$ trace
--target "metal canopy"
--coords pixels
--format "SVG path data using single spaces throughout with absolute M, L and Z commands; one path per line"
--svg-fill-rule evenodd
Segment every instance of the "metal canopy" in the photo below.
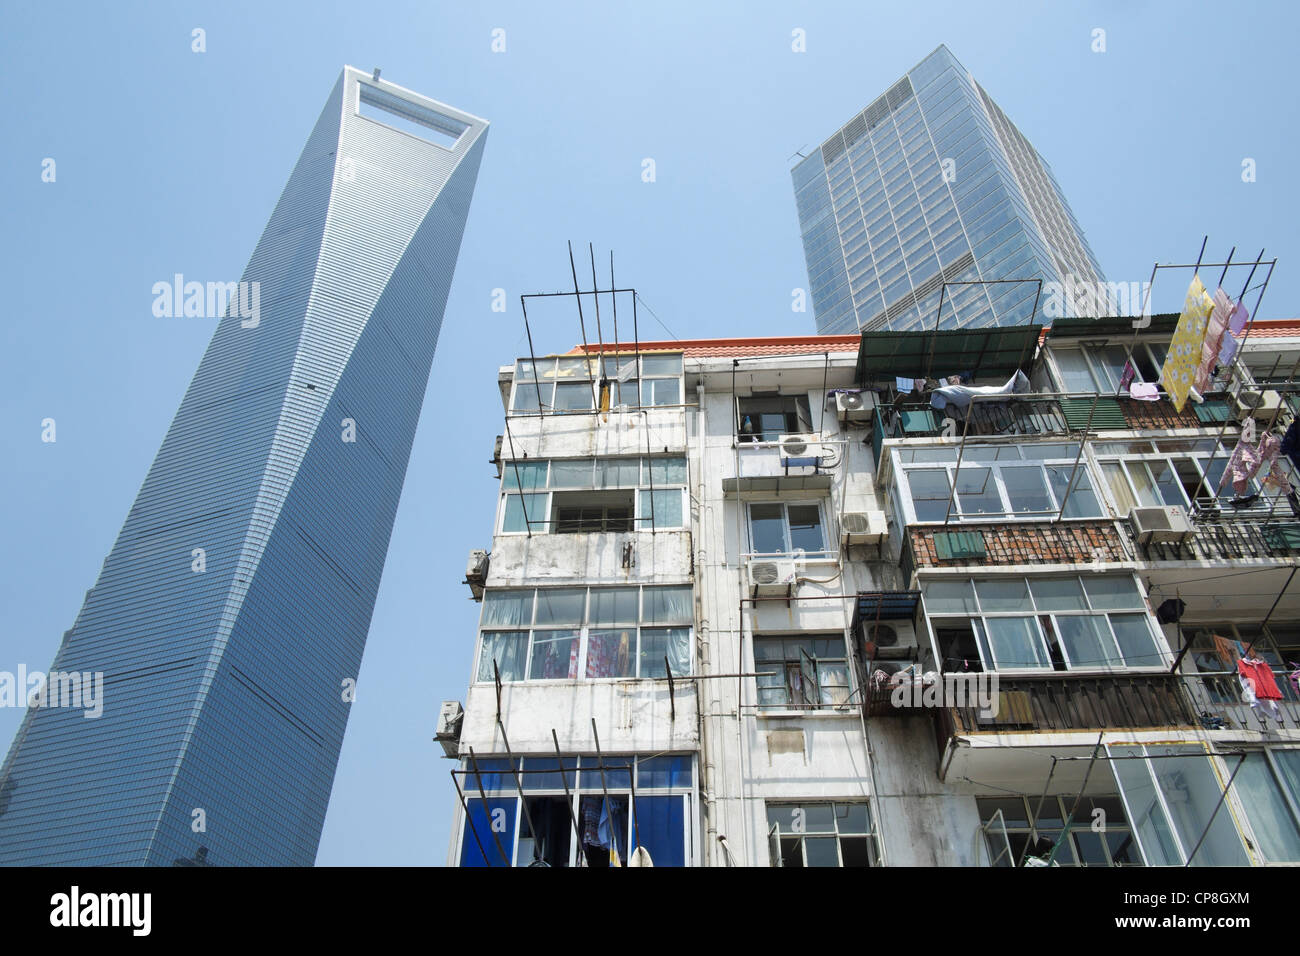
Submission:
M 1087 337 L 1131 333 L 1135 331 L 1134 322 L 1136 317 L 1126 316 L 1114 317 L 1090 318 L 1060 318 L 1053 322 L 1048 333 L 1049 337 Z M 1166 334 L 1174 332 L 1179 319 L 1178 312 L 1152 315 L 1150 325 L 1137 329 L 1137 332 Z
M 1018 368 L 1028 372 L 1043 326 L 1032 324 L 1023 326 L 952 330 L 896 332 L 863 332 L 856 369 L 857 383 L 864 386 L 881 379 L 892 380 L 896 377 L 925 377 L 972 372 L 980 377 L 1011 376 Z
M 861 592 L 857 595 L 856 610 L 856 620 L 870 620 L 874 621 L 908 619 L 912 619 L 920 597 L 920 591 Z

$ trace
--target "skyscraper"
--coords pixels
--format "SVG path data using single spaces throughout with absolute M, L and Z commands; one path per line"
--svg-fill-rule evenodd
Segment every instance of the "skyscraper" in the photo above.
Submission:
M 945 46 L 941 46 L 793 168 L 792 176 L 817 328 L 822 333 L 923 328 L 947 328 L 1018 325 L 1029 319 L 1037 286 L 1033 282 L 951 285 L 941 294 L 942 284 L 1037 278 L 1105 296 L 1102 273 L 1045 160 Z M 1109 303 L 1090 308 L 1068 293 L 1072 314 L 1109 314 Z
M 312 864 L 315 856 L 377 590 L 485 140 L 487 122 L 348 67 L 337 81 L 243 275 L 257 309 L 247 316 L 233 306 L 221 320 L 112 550 L 56 656 L 52 671 L 103 674 L 102 715 L 92 720 L 75 708 L 30 708 L 0 773 L 0 862 L 10 864 Z

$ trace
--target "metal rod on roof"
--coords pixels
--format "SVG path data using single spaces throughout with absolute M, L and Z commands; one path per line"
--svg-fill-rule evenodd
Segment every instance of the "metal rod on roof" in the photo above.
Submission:
M 1235 244 L 1230 251 L 1227 261 L 1224 263 L 1220 278 L 1217 284 L 1220 288 L 1226 278 L 1227 272 L 1232 263 L 1232 259 L 1235 252 Z
M 513 439 L 510 427 L 510 416 L 508 410 L 505 419 L 506 438 L 509 444 L 512 463 L 520 498 L 520 502 L 524 517 L 527 537 L 531 537 L 531 523 L 528 517 L 526 499 L 519 474 L 519 463 L 513 443 Z M 536 379 L 536 365 L 534 361 L 534 376 Z
M 573 292 L 566 291 L 562 292 L 538 293 L 529 293 L 523 294 L 523 298 L 571 297 L 576 294 Z M 602 290 L 605 291 L 615 291 L 621 293 L 628 293 L 636 291 L 631 288 L 621 288 L 613 290 Z
M 483 803 L 485 812 L 488 810 L 488 801 L 473 747 L 469 747 L 470 759 L 476 779 L 481 799 Z M 495 828 L 491 828 L 493 839 L 504 863 L 508 868 L 512 865 L 511 860 L 501 843 Z M 493 865 L 489 861 L 488 866 Z
M 617 371 L 619 364 L 618 355 L 619 347 L 618 329 L 617 318 L 617 295 L 614 289 L 615 284 L 614 273 L 614 256 L 611 248 L 610 255 L 611 296 L 613 315 L 615 363 Z
M 941 295 L 936 316 L 936 323 L 933 332 L 937 334 L 931 336 L 930 348 L 925 368 L 925 377 L 929 377 L 932 369 L 932 361 L 941 319 L 942 309 L 946 293 L 946 288 L 948 283 L 945 280 L 941 285 Z
M 530 360 L 532 364 L 534 381 L 538 403 L 539 418 L 545 415 L 540 389 L 540 380 L 530 325 L 526 310 L 526 296 L 521 294 L 521 307 L 529 346 Z
M 588 371 L 588 383 L 593 395 L 593 402 L 595 399 L 595 382 L 591 375 L 590 354 L 585 328 L 585 322 L 581 302 L 581 293 L 576 274 L 576 265 L 573 254 L 571 241 L 568 241 L 568 248 L 574 285 L 574 293 L 577 305 L 583 342 L 583 350 Z M 557 379 L 557 390 L 559 388 Z
M 966 412 L 962 437 L 956 464 L 952 477 L 950 491 L 944 522 L 944 526 L 947 526 L 951 516 L 951 508 L 955 495 L 955 491 L 963 456 L 971 418 L 975 401 L 973 396 Z
M 597 328 L 598 346 L 597 368 L 602 382 L 606 380 L 606 367 L 604 353 L 603 334 L 600 316 L 599 299 L 599 293 L 594 256 L 594 245 L 589 242 L 589 251 L 593 281 L 593 298 L 595 302 L 595 308 Z M 596 406 L 598 411 L 601 403 L 599 390 L 596 395 Z M 609 400 L 613 398 L 612 394 L 607 393 Z

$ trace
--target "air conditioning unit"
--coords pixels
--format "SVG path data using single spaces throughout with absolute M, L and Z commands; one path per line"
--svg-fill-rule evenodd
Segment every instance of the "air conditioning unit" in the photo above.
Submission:
M 835 395 L 837 413 L 840 422 L 868 422 L 876 405 L 876 398 L 875 393 L 866 391 L 856 392 L 850 392 L 838 391 Z
M 842 516 L 841 529 L 845 545 L 879 544 L 887 535 L 887 520 L 884 512 L 872 510 L 863 512 L 847 512 Z
M 821 441 L 821 436 L 814 434 L 792 434 L 779 436 L 780 455 L 784 458 L 817 458 L 821 450 L 819 446 Z
M 748 579 L 752 596 L 788 596 L 795 584 L 797 569 L 794 561 L 787 559 L 770 559 L 753 557 L 748 562 Z
M 1134 508 L 1129 511 L 1129 520 L 1138 542 L 1142 544 L 1152 543 L 1181 542 L 1192 533 L 1192 526 L 1182 507 L 1175 506 Z
M 910 621 L 894 620 L 877 622 L 865 620 L 860 624 L 865 655 L 871 660 L 903 661 L 916 659 L 918 650 L 917 638 L 914 626 Z
M 1241 388 L 1234 397 L 1234 414 L 1239 420 L 1250 416 L 1265 421 L 1272 421 L 1277 413 L 1281 403 L 1281 395 L 1275 390 L 1268 390 L 1260 391 L 1256 389 Z
M 484 550 L 472 550 L 469 554 L 466 570 L 465 584 L 469 585 L 473 600 L 482 600 L 489 564 L 489 553 Z
M 458 758 L 459 744 L 464 713 L 462 706 L 457 700 L 442 701 L 435 738 L 443 748 L 445 757 Z

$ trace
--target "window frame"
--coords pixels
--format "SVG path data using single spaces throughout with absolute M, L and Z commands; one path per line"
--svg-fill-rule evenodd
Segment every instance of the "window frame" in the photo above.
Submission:
M 512 377 L 508 415 L 575 414 L 594 414 L 601 411 L 601 398 L 604 388 L 609 386 L 609 410 L 679 407 L 684 403 L 684 352 L 619 352 L 602 355 L 565 355 L 516 360 Z M 592 404 L 579 407 L 560 408 L 555 404 L 559 385 L 586 385 Z M 621 381 L 619 375 L 640 364 L 640 376 Z M 667 371 L 656 368 L 660 363 L 675 361 L 677 367 Z M 623 393 L 629 385 L 636 395 L 626 397 Z M 641 399 L 648 389 L 651 400 L 644 404 Z M 623 401 L 627 397 L 635 397 L 635 402 Z M 541 407 L 527 403 L 540 401 Z
M 641 531 L 674 531 L 689 528 L 688 492 L 690 473 L 689 457 L 682 454 L 651 456 L 611 456 L 520 460 L 503 462 L 496 523 L 496 535 L 517 535 L 571 533 L 631 533 Z M 594 497 L 621 491 L 630 492 L 632 500 L 627 529 L 623 531 L 558 531 L 555 496 L 588 493 Z M 680 494 L 680 521 L 674 525 L 661 519 L 661 509 L 655 508 L 653 526 L 646 491 L 660 495 Z M 557 466 L 572 466 L 584 464 L 590 477 L 577 485 L 564 483 L 557 476 Z M 631 485 L 617 478 L 612 484 L 606 482 L 605 468 L 627 468 L 636 461 L 637 481 Z M 525 506 L 515 504 L 523 498 L 530 499 Z M 535 508 L 546 517 L 539 519 L 534 512 Z M 524 507 L 529 523 L 523 523 Z
M 794 801 L 781 800 L 763 801 L 769 853 L 769 868 L 783 868 L 785 856 L 783 843 L 788 840 L 795 840 L 802 861 L 800 867 L 810 868 L 808 862 L 807 839 L 834 840 L 836 851 L 836 868 L 846 868 L 843 840 L 866 840 L 867 867 L 880 866 L 880 845 L 876 814 L 869 799 L 849 797 L 842 799 L 814 799 Z M 772 822 L 773 813 L 806 811 L 809 807 L 829 807 L 831 812 L 831 829 L 810 831 L 793 824 L 789 833 L 782 832 L 779 820 Z M 866 831 L 840 829 L 840 816 L 837 811 L 839 807 L 853 808 L 860 807 L 865 811 L 867 822 Z
M 745 557 L 762 559 L 800 556 L 812 560 L 828 560 L 833 558 L 837 552 L 827 546 L 829 537 L 823 498 L 767 499 L 744 502 L 749 551 Z M 756 550 L 753 511 L 754 506 L 763 507 L 780 507 L 784 550 L 777 552 L 761 552 Z M 796 550 L 792 548 L 793 537 L 789 511 L 790 507 L 816 507 L 822 547 L 816 551 Z
M 754 687 L 757 712 L 764 715 L 781 712 L 825 712 L 843 714 L 851 712 L 856 691 L 848 638 L 839 631 L 815 632 L 810 631 L 793 634 L 752 634 L 750 650 L 754 665 Z M 784 646 L 786 642 L 812 642 L 835 641 L 842 656 L 817 657 L 809 652 L 800 646 L 798 658 L 791 658 Z M 828 669 L 842 669 L 844 680 L 841 701 L 825 700 L 827 688 L 840 687 L 839 683 L 826 683 L 823 665 Z M 783 643 L 781 659 L 764 657 L 760 659 L 758 652 L 758 641 Z M 784 689 L 785 701 L 766 705 L 763 701 L 763 692 Z M 780 677 L 780 683 L 763 685 L 763 677 Z M 805 678 L 806 662 L 812 666 L 814 676 L 810 681 Z M 792 685 L 790 679 L 796 671 L 799 677 L 799 691 Z M 810 684 L 815 693 L 816 701 L 809 701 L 806 690 Z M 795 699 L 796 691 L 803 696 L 802 702 Z

